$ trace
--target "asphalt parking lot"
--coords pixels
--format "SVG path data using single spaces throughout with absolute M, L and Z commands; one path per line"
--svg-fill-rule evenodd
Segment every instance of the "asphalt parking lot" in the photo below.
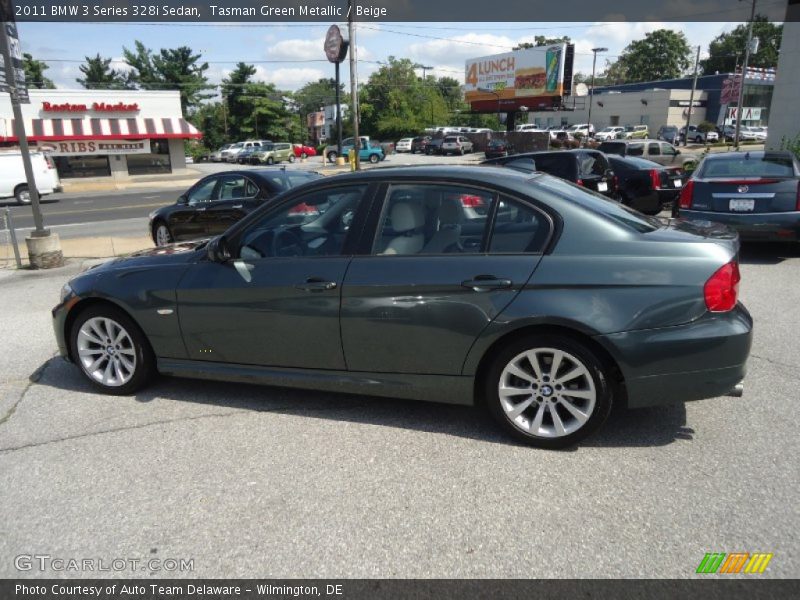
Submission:
M 48 272 L 1 270 L 0 353 L 0 577 L 107 575 L 148 576 L 149 572 L 92 573 L 17 571 L 14 559 L 20 555 L 102 559 L 155 557 L 193 560 L 193 572 L 154 575 L 206 577 L 559 577 L 691 577 L 706 552 L 774 552 L 764 578 L 800 576 L 800 525 L 797 405 L 800 395 L 800 340 L 797 311 L 800 301 L 800 246 L 768 245 L 743 248 L 741 298 L 755 317 L 755 337 L 743 398 L 725 397 L 683 405 L 613 414 L 603 430 L 575 450 L 551 452 L 516 445 L 474 410 L 461 407 L 164 378 L 135 397 L 109 397 L 92 392 L 74 367 L 56 358 L 49 312 L 63 283 L 81 268 L 79 264 Z

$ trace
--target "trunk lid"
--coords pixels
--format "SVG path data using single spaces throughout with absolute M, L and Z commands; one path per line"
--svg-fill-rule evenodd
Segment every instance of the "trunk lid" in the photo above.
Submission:
M 695 179 L 691 209 L 734 214 L 743 214 L 788 212 L 797 210 L 798 186 L 798 178 L 727 178 Z

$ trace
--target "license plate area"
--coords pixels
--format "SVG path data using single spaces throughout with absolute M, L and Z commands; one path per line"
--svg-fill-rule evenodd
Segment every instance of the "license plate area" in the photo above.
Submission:
M 608 186 L 606 182 L 605 181 L 601 181 L 597 183 L 597 191 L 600 192 L 604 192 L 608 190 Z
M 754 211 L 755 199 L 731 199 L 729 203 L 729 211 L 741 212 Z
M 680 179 L 676 179 L 672 181 L 675 188 L 682 188 L 682 180 Z

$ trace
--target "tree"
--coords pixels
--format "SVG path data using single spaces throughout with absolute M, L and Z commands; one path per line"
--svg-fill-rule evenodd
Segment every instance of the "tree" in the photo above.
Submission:
M 129 89 L 133 86 L 124 72 L 115 70 L 110 67 L 111 59 L 103 58 L 98 54 L 94 57 L 90 57 L 86 56 L 86 63 L 78 68 L 84 76 L 75 80 L 86 89 Z
M 335 104 L 336 90 L 335 78 L 323 78 L 316 81 L 307 83 L 293 94 L 293 98 L 297 104 L 297 110 L 302 115 L 306 115 L 310 113 L 318 111 L 322 106 Z M 344 89 L 344 85 L 340 83 L 340 98 L 342 103 L 346 104 L 346 95 Z
M 737 65 L 742 66 L 747 38 L 748 24 L 741 24 L 729 32 L 722 33 L 709 43 L 709 57 L 701 61 L 702 70 L 703 74 L 713 74 L 719 72 L 734 72 Z M 755 19 L 753 25 L 753 36 L 759 39 L 758 52 L 750 55 L 748 63 L 750 67 L 769 68 L 777 67 L 778 57 L 781 43 L 783 24 L 774 24 L 767 21 L 766 17 L 758 15 Z
M 685 74 L 691 65 L 691 49 L 684 33 L 665 29 L 660 29 L 646 34 L 645 38 L 633 41 L 623 51 L 616 62 L 610 65 L 608 71 L 611 79 L 621 79 L 629 83 L 679 78 Z
M 571 42 L 571 38 L 568 36 L 563 36 L 559 38 L 550 38 L 540 35 L 534 36 L 534 43 L 524 42 L 513 48 L 513 50 L 525 49 L 562 44 Z
M 185 46 L 174 49 L 161 49 L 157 55 L 137 40 L 134 51 L 123 48 L 124 60 L 133 70 L 129 77 L 131 82 L 141 89 L 175 89 L 180 91 L 182 109 L 185 113 L 190 109 L 196 107 L 203 101 L 212 97 L 212 94 L 203 92 L 212 88 L 204 74 L 209 67 L 208 63 L 198 63 L 202 55 L 193 53 L 191 49 Z
M 53 81 L 44 76 L 44 71 L 50 68 L 45 62 L 34 59 L 30 53 L 23 53 L 23 66 L 25 74 L 26 82 L 27 87 L 41 89 L 52 89 L 56 87 Z

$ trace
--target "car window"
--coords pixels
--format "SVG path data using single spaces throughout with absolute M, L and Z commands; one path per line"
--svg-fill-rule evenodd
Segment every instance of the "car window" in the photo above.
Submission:
M 753 157 L 749 155 L 737 155 L 731 158 L 715 158 L 703 161 L 700 171 L 696 176 L 700 178 L 707 177 L 795 177 L 794 166 L 791 159 L 787 156 L 766 155 L 761 157 Z
M 628 144 L 627 151 L 626 155 L 633 156 L 644 156 L 644 144 L 640 143 L 634 143 L 632 144 Z
M 598 150 L 607 154 L 616 154 L 624 156 L 626 152 L 626 144 L 622 142 L 602 142 L 598 148 Z
M 242 259 L 252 260 L 265 258 L 311 256 L 335 256 L 341 254 L 349 229 L 365 195 L 367 185 L 349 185 L 310 192 L 280 207 L 277 211 L 271 211 L 257 221 L 249 225 L 242 234 L 239 255 Z
M 670 144 L 666 143 L 660 144 L 662 154 L 666 156 L 675 156 L 677 153 L 676 149 Z
M 648 154 L 651 156 L 657 156 L 661 155 L 660 145 L 657 143 L 650 143 L 648 146 Z
M 462 186 L 442 184 L 410 184 L 389 186 L 372 249 L 374 255 L 421 255 L 478 253 L 483 245 L 488 221 L 495 199 L 494 193 Z
M 215 198 L 220 201 L 245 198 L 251 198 L 256 196 L 258 192 L 258 188 L 243 176 L 239 175 L 228 175 L 222 178 L 219 189 Z
M 575 180 L 577 177 L 577 166 L 575 156 L 570 153 L 563 153 L 561 154 L 544 154 L 538 155 L 534 158 L 536 169 L 564 179 Z
M 503 196 L 499 202 L 491 235 L 489 249 L 489 253 L 537 253 L 542 251 L 549 237 L 550 229 L 549 221 L 537 210 L 520 202 Z
M 213 193 L 219 178 L 213 177 L 200 183 L 188 193 L 187 197 L 188 201 L 188 205 L 192 206 L 211 201 Z

